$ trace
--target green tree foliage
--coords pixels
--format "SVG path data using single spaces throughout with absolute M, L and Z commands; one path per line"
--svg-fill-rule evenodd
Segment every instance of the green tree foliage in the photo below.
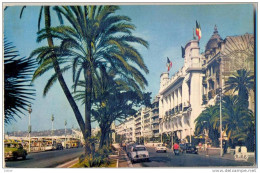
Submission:
M 218 145 L 218 139 L 220 135 L 219 130 L 219 107 L 218 105 L 212 106 L 210 105 L 195 119 L 196 126 L 195 127 L 195 134 L 198 135 L 204 134 L 204 130 L 207 130 L 208 132 L 208 136 L 212 141 L 213 145 L 216 146 Z
M 15 45 L 14 47 L 10 41 L 9 43 L 5 37 L 4 42 L 4 122 L 8 124 L 17 117 L 21 118 L 20 113 L 25 115 L 24 111 L 27 111 L 29 105 L 34 98 L 35 92 L 31 84 L 31 80 L 33 72 L 36 67 L 36 62 L 32 59 L 25 57 L 19 57 L 19 53 L 16 50 Z
M 233 147 L 237 145 L 247 145 L 251 151 L 253 149 L 249 142 L 250 140 L 250 143 L 254 144 L 254 140 L 255 133 L 253 133 L 255 124 L 254 123 L 254 115 L 252 111 L 247 108 L 243 107 L 239 101 L 239 97 L 235 95 L 236 96 L 225 96 L 223 99 L 223 126 L 225 133 L 226 131 L 227 136 L 230 140 L 230 143 Z
M 148 47 L 148 43 L 144 40 L 138 37 L 133 36 L 132 32 L 135 28 L 133 24 L 130 23 L 130 18 L 126 16 L 112 15 L 120 8 L 117 6 L 57 6 L 54 8 L 60 15 L 69 22 L 69 26 L 47 27 L 38 32 L 38 37 L 37 41 L 41 41 L 47 39 L 49 44 L 51 42 L 50 38 L 56 38 L 61 42 L 60 46 L 56 47 L 52 44 L 52 46 L 44 47 L 39 48 L 32 52 L 32 56 L 38 55 L 40 65 L 35 74 L 35 79 L 51 68 L 54 54 L 55 56 L 55 65 L 61 63 L 70 61 L 72 65 L 64 65 L 64 69 L 59 69 L 50 79 L 47 84 L 45 94 L 48 90 L 61 75 L 61 73 L 66 71 L 72 67 L 75 91 L 79 85 L 80 77 L 83 76 L 85 88 L 85 123 L 80 113 L 75 114 L 84 136 L 86 143 L 86 147 L 85 154 L 89 153 L 89 148 L 88 139 L 91 135 L 91 110 L 94 92 L 93 81 L 96 75 L 100 71 L 101 67 L 108 68 L 113 68 L 116 73 L 125 77 L 126 83 L 131 83 L 135 87 L 137 91 L 144 88 L 147 82 L 140 70 L 149 73 L 139 52 L 134 48 L 133 44 L 136 43 Z M 74 100 L 70 97 L 69 100 Z M 78 106 L 73 105 L 74 108 Z
M 238 92 L 239 102 L 241 102 L 241 105 L 245 107 L 246 108 L 248 108 L 248 105 L 249 91 L 254 89 L 254 76 L 250 75 L 250 71 L 248 71 L 245 69 L 239 69 L 241 70 L 237 70 L 237 71 L 233 76 L 229 77 L 225 84 L 225 91 L 227 92 L 229 91 Z

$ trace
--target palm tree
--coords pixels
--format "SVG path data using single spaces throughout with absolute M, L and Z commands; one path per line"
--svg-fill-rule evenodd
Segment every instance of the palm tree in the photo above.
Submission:
M 4 38 L 4 122 L 8 124 L 11 120 L 15 120 L 15 116 L 20 118 L 20 113 L 25 115 L 23 111 L 27 111 L 27 109 L 31 103 L 32 100 L 34 100 L 35 91 L 32 87 L 31 82 L 30 83 L 33 73 L 33 72 L 36 67 L 36 61 L 25 57 L 21 58 L 16 50 L 15 46 L 12 46 L 12 42 L 8 42 L 6 38 Z
M 207 130 L 208 130 L 208 137 L 213 140 L 214 145 L 216 145 L 217 146 L 219 134 L 220 134 L 218 131 L 218 126 L 217 122 L 219 117 L 219 107 L 215 105 L 213 106 L 211 105 L 205 109 L 195 120 L 196 125 L 195 126 L 195 134 L 200 135 L 198 134 L 203 134 L 204 129 Z
M 55 74 L 51 77 L 46 86 L 44 90 L 44 94 L 45 96 L 49 89 L 53 84 L 58 78 L 58 80 L 62 88 L 64 93 L 72 108 L 79 125 L 81 130 L 85 132 L 84 121 L 80 112 L 77 105 L 72 96 L 62 75 L 62 72 L 66 71 L 68 68 L 64 67 L 66 68 L 61 69 L 60 66 L 58 59 L 58 56 L 56 52 L 56 47 L 54 46 L 53 39 L 52 35 L 50 34 L 51 22 L 50 6 L 42 6 L 40 9 L 39 17 L 38 22 L 38 29 L 40 29 L 40 22 L 42 17 L 42 13 L 44 13 L 45 27 L 45 39 L 47 39 L 48 45 L 48 46 L 37 49 L 38 50 L 40 49 L 42 52 L 41 56 L 38 57 L 38 63 L 40 64 L 38 68 L 35 72 L 33 77 L 33 81 L 38 77 L 42 75 L 45 72 L 51 69 L 55 69 Z M 61 16 L 57 11 L 57 14 L 61 24 L 63 24 L 63 21 Z M 23 6 L 20 15 L 20 19 L 22 16 L 23 12 L 26 7 L 27 6 Z M 30 57 L 34 56 L 34 51 Z
M 254 133 L 249 134 L 249 131 L 253 131 L 251 129 L 252 125 L 254 128 L 254 115 L 252 111 L 247 108 L 244 108 L 239 101 L 239 97 L 235 95 L 235 96 L 230 95 L 232 96 L 227 96 L 223 97 L 223 120 L 222 118 L 224 130 L 227 134 L 227 137 L 231 140 L 231 144 L 235 146 L 239 144 L 239 143 L 244 145 L 249 138 L 247 137 L 254 137 Z
M 120 8 L 117 6 L 69 6 L 57 7 L 56 5 L 55 10 L 67 19 L 71 26 L 61 26 L 53 28 L 47 28 L 40 31 L 38 37 L 38 41 L 41 41 L 48 37 L 57 38 L 61 40 L 60 48 L 54 47 L 50 47 L 53 49 L 48 51 L 44 48 L 39 48 L 32 53 L 32 56 L 38 54 L 38 58 L 42 56 L 42 67 L 35 76 L 39 76 L 49 69 L 48 55 L 54 52 L 59 55 L 60 60 L 56 61 L 65 61 L 68 57 L 72 59 L 73 80 L 75 83 L 75 90 L 78 85 L 80 77 L 82 74 L 85 81 L 85 93 L 86 97 L 85 108 L 85 123 L 82 121 L 78 121 L 79 125 L 85 128 L 81 128 L 86 142 L 86 147 L 85 154 L 90 146 L 87 142 L 91 135 L 91 111 L 93 92 L 93 79 L 102 66 L 106 68 L 113 68 L 116 73 L 124 77 L 130 83 L 138 82 L 138 85 L 132 85 L 137 88 L 144 88 L 147 82 L 140 70 L 149 73 L 139 52 L 133 47 L 133 43 L 141 44 L 147 47 L 148 43 L 143 39 L 132 36 L 132 31 L 135 27 L 129 23 L 131 19 L 125 16 L 111 15 Z M 51 84 L 56 80 L 55 75 L 52 79 Z
M 226 92 L 231 91 L 233 91 L 233 93 L 237 91 L 239 100 L 242 104 L 240 104 L 247 108 L 248 108 L 248 103 L 249 91 L 254 89 L 254 76 L 250 75 L 250 71 L 248 71 L 245 69 L 239 69 L 241 70 L 237 70 L 237 71 L 233 76 L 229 77 L 225 84 L 225 90 Z

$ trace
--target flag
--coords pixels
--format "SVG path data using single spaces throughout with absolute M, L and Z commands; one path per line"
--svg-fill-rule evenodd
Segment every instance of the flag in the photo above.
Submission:
M 198 40 L 200 40 L 201 36 L 201 29 L 200 24 L 198 24 L 197 20 L 196 22 L 196 35 L 198 36 Z
M 181 45 L 182 53 L 182 58 L 184 58 L 185 54 L 185 47 L 184 49 Z
M 170 61 L 168 57 L 167 58 L 167 65 L 166 63 L 168 70 L 169 73 L 169 69 L 170 70 L 172 66 L 172 62 Z

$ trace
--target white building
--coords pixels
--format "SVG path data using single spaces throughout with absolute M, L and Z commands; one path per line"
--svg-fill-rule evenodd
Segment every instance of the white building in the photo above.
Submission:
M 124 140 L 126 140 L 128 142 L 135 141 L 135 132 L 134 134 L 135 128 L 135 120 L 134 116 L 129 116 L 131 117 L 127 117 L 125 121 L 118 125 L 115 129 L 115 130 L 117 134 L 118 135 L 119 135 L 123 136 Z
M 195 126 L 194 120 L 195 120 L 206 106 L 209 105 L 215 104 L 217 89 L 222 88 L 225 84 L 225 82 L 232 73 L 239 69 L 245 68 L 250 70 L 254 74 L 254 39 L 253 35 L 247 34 L 240 36 L 227 37 L 224 41 L 218 33 L 217 27 L 215 26 L 213 34 L 206 46 L 205 53 L 201 54 L 199 44 L 197 40 L 192 40 L 187 43 L 185 47 L 184 64 L 182 68 L 177 72 L 173 76 L 169 77 L 169 73 L 162 73 L 160 77 L 160 87 L 159 94 L 160 98 L 159 105 L 160 129 L 160 134 L 164 133 L 171 134 L 179 139 L 183 139 L 194 134 Z M 249 101 L 250 101 L 249 107 L 253 110 L 254 108 L 254 93 L 250 93 Z
M 156 96 L 153 101 L 152 103 L 151 114 L 151 121 L 152 137 L 154 138 L 158 138 L 160 136 L 159 129 L 159 96 Z

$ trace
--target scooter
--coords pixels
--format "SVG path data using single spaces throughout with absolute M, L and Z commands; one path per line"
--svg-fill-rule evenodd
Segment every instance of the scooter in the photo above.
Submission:
M 179 150 L 177 149 L 175 149 L 174 152 L 175 155 L 179 155 Z

